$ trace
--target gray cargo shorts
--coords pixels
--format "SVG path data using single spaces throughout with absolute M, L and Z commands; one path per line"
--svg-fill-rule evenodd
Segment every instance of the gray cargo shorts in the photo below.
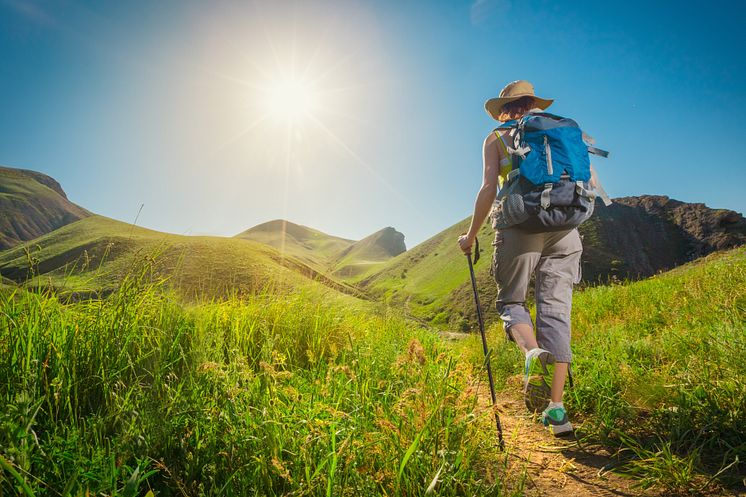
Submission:
M 492 271 L 498 286 L 498 294 L 496 304 L 508 338 L 512 339 L 509 332 L 510 327 L 516 324 L 534 325 L 525 302 L 531 276 L 535 275 L 536 321 L 536 336 L 539 347 L 550 351 L 558 362 L 571 362 L 572 356 L 570 345 L 572 295 L 573 285 L 581 281 L 580 262 L 582 247 L 578 229 L 543 233 L 528 233 L 515 228 L 500 230 L 504 242 L 497 247 L 494 254 Z

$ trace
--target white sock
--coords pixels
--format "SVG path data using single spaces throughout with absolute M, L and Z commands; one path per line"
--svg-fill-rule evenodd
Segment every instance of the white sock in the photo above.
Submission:
M 547 410 L 555 408 L 560 408 L 564 409 L 564 407 L 563 402 L 556 402 L 550 401 L 548 405 Z
M 526 354 L 527 357 L 533 353 L 534 354 L 538 354 L 538 352 L 534 352 L 534 351 L 538 351 L 542 350 L 542 349 L 538 347 L 527 351 Z

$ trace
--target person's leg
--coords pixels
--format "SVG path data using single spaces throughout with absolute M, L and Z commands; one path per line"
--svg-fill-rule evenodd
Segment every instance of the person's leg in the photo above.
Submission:
M 525 355 L 532 349 L 538 348 L 538 344 L 534 332 L 534 327 L 530 324 L 515 324 L 508 328 L 507 332 Z
M 514 229 L 503 232 L 503 243 L 496 254 L 493 271 L 498 287 L 497 307 L 506 332 L 507 338 L 514 341 L 525 355 L 523 388 L 526 407 L 532 411 L 542 411 L 549 400 L 550 388 L 546 380 L 547 374 L 546 365 L 550 360 L 551 354 L 539 348 L 534 333 L 533 321 L 525 302 L 529 282 L 541 255 L 544 245 L 544 236 L 527 233 Z
M 552 381 L 551 398 L 552 402 L 561 403 L 568 370 L 572 357 L 570 345 L 571 330 L 570 321 L 572 302 L 572 288 L 579 276 L 579 266 L 582 247 L 577 230 L 547 234 L 547 242 L 545 251 L 540 260 L 536 271 L 537 341 L 539 346 L 554 354 L 555 364 Z
M 543 239 L 534 235 L 528 234 L 516 229 L 506 229 L 501 232 L 503 241 L 498 248 L 495 257 L 494 275 L 498 291 L 496 306 L 502 320 L 508 340 L 514 340 L 524 354 L 530 350 L 537 347 L 532 319 L 525 303 L 526 296 L 530 279 L 538 263 L 543 247 Z
M 553 371 L 551 390 L 551 401 L 557 403 L 561 403 L 564 391 L 564 387 L 568 371 L 569 363 L 565 362 L 555 362 L 554 373 Z

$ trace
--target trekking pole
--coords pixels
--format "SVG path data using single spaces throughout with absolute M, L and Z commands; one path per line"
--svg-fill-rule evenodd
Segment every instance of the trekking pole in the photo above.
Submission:
M 497 408 L 495 387 L 491 367 L 489 354 L 480 302 L 479 300 L 475 275 L 473 266 L 479 259 L 479 246 L 478 241 L 475 237 L 475 252 L 474 261 L 472 262 L 471 254 L 466 254 L 469 266 L 471 280 L 474 297 L 477 313 L 477 317 L 480 331 L 483 350 L 485 357 L 485 361 L 488 377 L 493 410 L 497 429 L 500 449 L 504 451 L 504 443 L 501 424 Z

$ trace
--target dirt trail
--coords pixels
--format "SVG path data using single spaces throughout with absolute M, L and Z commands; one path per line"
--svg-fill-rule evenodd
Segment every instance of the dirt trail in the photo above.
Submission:
M 551 435 L 539 421 L 539 415 L 530 413 L 524 405 L 521 374 L 507 378 L 507 386 L 497 393 L 497 401 L 508 458 L 507 480 L 521 480 L 520 475 L 526 473 L 523 495 L 531 497 L 549 495 L 580 497 L 605 496 L 636 497 L 662 497 L 675 495 L 661 488 L 640 488 L 638 480 L 611 471 L 616 462 L 604 447 L 580 444 L 575 438 L 558 438 Z M 689 492 L 685 494 L 712 497 L 746 497 L 746 493 L 741 489 L 725 488 L 714 483 L 701 493 Z M 491 400 L 486 379 L 474 378 L 472 386 L 477 389 L 480 407 L 484 412 L 491 409 Z M 447 341 L 463 340 L 468 334 L 442 331 L 438 334 Z M 571 419 L 577 431 L 582 431 L 582 422 Z M 490 415 L 491 430 L 496 431 Z
M 606 451 L 596 447 L 580 446 L 574 438 L 566 439 L 553 437 L 540 423 L 537 416 L 529 413 L 523 403 L 519 377 L 510 378 L 509 386 L 498 394 L 498 403 L 506 448 L 510 455 L 507 470 L 509 475 L 527 474 L 524 492 L 526 496 L 567 495 L 574 497 L 609 496 L 656 496 L 660 493 L 634 488 L 635 480 L 606 470 L 613 463 Z M 480 384 L 480 403 L 486 408 L 490 406 L 489 390 L 486 384 Z
M 538 415 L 530 413 L 524 406 L 521 375 L 516 375 L 508 379 L 508 386 L 496 394 L 506 449 L 509 455 L 507 472 L 509 476 L 516 476 L 525 472 L 527 476 L 524 491 L 525 496 L 564 495 L 576 497 L 615 496 L 622 497 L 661 496 L 666 494 L 652 489 L 645 490 L 635 486 L 637 480 L 609 471 L 614 462 L 607 451 L 600 447 L 580 445 L 575 438 L 557 438 L 550 434 L 538 420 Z M 491 402 L 488 384 L 478 379 L 479 405 L 484 409 L 490 409 Z M 454 341 L 462 340 L 467 334 L 454 332 L 439 332 L 442 339 Z M 583 427 L 574 423 L 576 429 Z

